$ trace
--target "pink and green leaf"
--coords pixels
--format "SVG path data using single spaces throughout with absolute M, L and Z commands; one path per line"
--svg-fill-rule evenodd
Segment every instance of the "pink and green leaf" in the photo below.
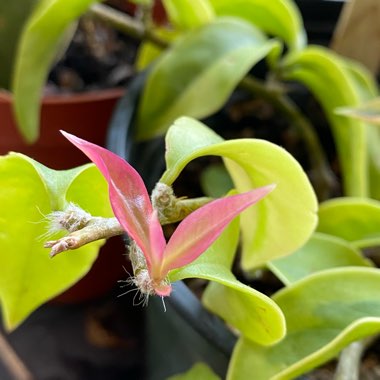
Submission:
M 269 185 L 244 193 L 234 195 L 216 200 L 196 210 L 183 220 L 177 228 L 169 241 L 164 254 L 164 260 L 162 270 L 164 274 L 170 270 L 184 266 L 195 260 L 200 255 L 216 240 L 227 225 L 239 214 L 247 208 L 257 202 L 273 190 L 274 185 Z
M 152 265 L 150 269 L 151 275 L 154 277 L 159 277 L 160 269 L 163 261 L 164 251 L 166 246 L 166 242 L 161 225 L 159 221 L 158 215 L 156 210 L 154 210 L 150 218 L 149 223 L 150 244 L 154 253 L 152 259 Z
M 64 136 L 84 153 L 98 168 L 104 176 L 108 183 L 110 199 L 114 214 L 122 226 L 143 251 L 147 261 L 149 270 L 160 258 L 155 256 L 157 250 L 152 248 L 150 236 L 150 225 L 154 217 L 153 210 L 148 193 L 142 179 L 135 169 L 120 157 L 106 149 L 86 141 L 67 133 L 63 132 Z M 160 228 L 157 220 L 154 228 Z

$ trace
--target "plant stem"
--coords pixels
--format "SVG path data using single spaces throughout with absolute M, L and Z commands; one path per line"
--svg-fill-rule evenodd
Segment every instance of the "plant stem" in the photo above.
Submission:
M 112 218 L 92 217 L 86 226 L 68 234 L 68 235 L 57 240 L 49 241 L 44 244 L 44 248 L 51 248 L 50 257 L 53 257 L 62 252 L 79 248 L 91 242 L 102 239 L 106 239 L 114 236 L 123 234 L 124 230 L 121 226 L 116 218 Z
M 125 231 L 116 218 L 94 217 L 82 210 L 79 206 L 70 204 L 65 210 L 52 212 L 48 217 L 51 224 L 49 231 L 54 232 L 58 229 L 68 231 L 68 235 L 56 240 L 47 241 L 44 245 L 45 248 L 51 248 L 50 257 L 53 257 L 64 251 L 77 249 L 96 240 L 105 239 L 124 234 Z M 176 222 L 183 219 L 198 208 L 211 201 L 213 199 L 208 197 L 185 199 L 176 197 L 171 187 L 162 183 L 157 183 L 152 195 L 153 206 L 158 212 L 159 220 L 162 225 Z
M 177 198 L 174 193 L 172 187 L 160 182 L 158 182 L 152 192 L 151 196 L 153 207 L 157 210 L 160 222 L 162 225 L 174 223 L 182 220 L 194 211 L 213 200 L 213 198 L 206 197 L 192 198 Z
M 364 352 L 368 347 L 374 341 L 375 337 L 371 337 L 366 339 L 352 343 L 346 348 L 341 352 L 338 363 L 336 371 L 334 376 L 334 380 L 359 380 L 360 373 L 359 372 L 361 361 L 362 356 Z
M 241 81 L 240 86 L 245 89 L 267 101 L 283 114 L 290 121 L 294 124 L 308 148 L 310 162 L 316 174 L 312 179 L 319 200 L 323 200 L 329 198 L 331 192 L 337 185 L 336 179 L 330 168 L 324 152 L 320 144 L 319 139 L 308 119 L 304 116 L 293 101 L 279 90 L 274 88 L 269 87 L 264 83 L 251 76 L 247 76 Z
M 142 40 L 147 40 L 153 43 L 157 46 L 165 49 L 168 45 L 168 43 L 160 37 L 152 30 L 146 27 L 143 23 L 124 13 L 116 10 L 108 6 L 101 4 L 95 4 L 90 8 L 89 13 L 99 19 L 109 24 L 117 30 L 137 39 Z

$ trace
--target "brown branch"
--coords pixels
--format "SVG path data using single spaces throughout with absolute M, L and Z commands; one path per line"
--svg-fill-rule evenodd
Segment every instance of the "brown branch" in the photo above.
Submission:
M 93 217 L 78 206 L 74 204 L 70 203 L 63 211 L 55 211 L 48 215 L 49 227 L 49 233 L 65 230 L 69 234 L 56 240 L 47 241 L 44 245 L 45 248 L 51 248 L 50 257 L 53 257 L 64 251 L 77 249 L 89 243 L 102 239 L 107 239 L 114 236 L 124 234 L 125 231 L 116 218 Z M 157 209 L 159 218 L 161 224 L 167 224 L 176 222 L 181 220 L 198 208 L 211 201 L 213 199 L 207 197 L 190 199 L 176 198 L 171 187 L 162 183 L 158 183 L 152 194 L 153 207 Z
M 116 218 L 111 218 L 93 217 L 89 223 L 84 227 L 76 231 L 72 232 L 66 236 L 57 240 L 49 241 L 44 244 L 44 248 L 51 248 L 50 257 L 53 257 L 62 252 L 79 248 L 86 244 L 97 240 L 110 238 L 110 237 L 123 234 L 125 232 Z

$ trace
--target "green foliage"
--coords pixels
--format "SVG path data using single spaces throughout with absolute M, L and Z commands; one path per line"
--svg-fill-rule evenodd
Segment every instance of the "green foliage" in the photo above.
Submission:
M 202 363 L 197 363 L 189 370 L 186 373 L 179 375 L 172 376 L 166 380 L 192 380 L 196 379 L 205 380 L 220 380 L 220 379 L 206 364 Z
M 201 118 L 211 114 L 221 108 L 237 85 L 254 64 L 266 56 L 276 45 L 273 41 L 268 41 L 259 31 L 249 24 L 241 20 L 232 19 L 220 19 L 196 29 L 175 42 L 172 47 L 162 54 L 150 72 L 139 106 L 137 121 L 138 126 L 137 135 L 138 139 L 146 139 L 165 132 L 175 119 L 183 115 Z
M 380 123 L 380 98 L 376 98 L 370 100 L 355 107 L 343 107 L 336 110 L 337 114 L 351 117 L 356 118 L 360 120 L 372 123 L 379 125 Z
M 53 260 L 49 259 L 48 250 L 43 247 L 43 241 L 46 237 L 48 222 L 45 216 L 56 210 L 60 210 L 69 202 L 80 204 L 84 209 L 97 215 L 109 216 L 112 214 L 108 200 L 106 183 L 94 166 L 85 166 L 66 171 L 53 171 L 20 154 L 11 154 L 0 158 L 0 180 L 1 186 L 0 199 L 2 206 L 0 212 L 0 252 L 0 300 L 4 322 L 7 330 L 13 330 L 33 311 L 42 304 L 60 293 L 75 283 L 87 273 L 96 257 L 98 250 L 103 243 L 98 241 L 85 246 L 72 254 L 62 255 Z M 57 238 L 55 233 L 51 238 Z
M 302 82 L 311 90 L 322 106 L 330 123 L 337 147 L 343 175 L 343 183 L 346 195 L 351 196 L 368 196 L 368 180 L 367 171 L 368 159 L 366 133 L 365 125 L 359 121 L 345 118 L 335 113 L 337 107 L 358 105 L 360 101 L 360 94 L 357 90 L 353 79 L 342 58 L 325 48 L 310 46 L 303 50 L 289 55 L 283 61 L 283 74 L 285 78 Z
M 286 286 L 292 283 L 316 272 L 326 269 L 350 266 L 371 266 L 371 263 L 363 257 L 360 251 L 343 239 L 325 234 L 315 233 L 305 245 L 295 252 L 285 257 L 273 261 L 267 264 L 272 271 Z
M 308 371 L 336 356 L 342 348 L 352 342 L 380 332 L 380 301 L 378 295 L 378 291 L 380 284 L 380 271 L 376 269 L 355 267 L 356 268 L 341 268 L 326 270 L 311 275 L 290 285 L 273 296 L 273 300 L 279 305 L 285 316 L 287 323 L 287 336 L 279 343 L 270 347 L 261 346 L 243 337 L 239 341 L 234 351 L 227 380 L 235 380 L 249 378 L 253 372 L 256 380 L 278 380 L 293 379 L 299 375 Z
M 27 18 L 31 13 L 35 4 L 37 3 L 37 0 L 24 0 L 20 1 L 2 1 L 0 4 L 0 60 L 1 64 L 0 77 L 0 88 L 6 89 L 10 89 L 13 70 L 18 40 L 22 31 L 22 28 Z
M 380 151 L 378 147 L 380 143 L 380 130 L 374 125 L 369 123 L 364 120 L 363 123 L 366 129 L 366 143 L 368 151 L 368 168 L 366 168 L 368 172 L 369 186 L 369 195 L 373 198 L 380 200 Z M 346 69 L 350 74 L 357 93 L 360 97 L 360 104 L 378 96 L 378 92 L 377 85 L 374 78 L 370 73 L 357 63 L 346 61 L 345 63 Z M 338 109 L 336 109 L 335 113 L 339 114 Z M 361 121 L 358 118 L 357 121 Z
M 138 5 L 152 5 L 154 0 L 130 0 L 130 2 L 135 4 Z
M 210 4 L 208 0 L 199 0 L 195 2 L 191 0 L 163 0 L 167 15 L 171 25 L 184 30 L 195 28 L 213 21 L 215 15 L 213 9 Z
M 136 59 L 135 66 L 137 70 L 141 71 L 148 68 L 150 64 L 160 57 L 164 50 L 164 48 L 153 43 L 148 41 L 142 42 L 140 47 L 137 53 L 137 57 Z M 157 28 L 156 33 L 162 40 L 171 43 L 182 34 L 178 30 L 170 29 L 163 27 L 159 27 L 161 28 Z
M 219 16 L 234 16 L 241 19 L 245 19 L 255 25 L 266 33 L 280 38 L 293 50 L 298 50 L 304 48 L 306 41 L 306 34 L 303 25 L 302 19 L 298 9 L 292 1 L 284 0 L 273 0 L 269 1 L 263 0 L 210 0 L 215 12 Z
M 263 140 L 249 139 L 223 141 L 220 137 L 200 123 L 189 118 L 179 118 L 169 130 L 166 139 L 167 150 L 166 155 L 167 169 L 159 181 L 171 185 L 186 165 L 192 160 L 199 157 L 210 155 L 219 156 L 223 158 L 237 190 L 241 192 L 257 187 L 274 183 L 278 186 L 271 194 L 260 202 L 256 207 L 246 211 L 241 215 L 243 238 L 243 252 L 242 265 L 245 270 L 250 270 L 278 257 L 286 255 L 294 251 L 307 241 L 317 223 L 317 202 L 312 188 L 305 174 L 299 164 L 284 150 L 276 145 Z M 274 236 L 281 236 L 281 241 L 271 238 Z
M 201 186 L 203 191 L 207 196 L 217 198 L 223 196 L 229 191 L 233 188 L 233 184 L 232 180 L 224 166 L 225 165 L 219 164 L 221 165 L 216 164 L 208 166 L 202 171 L 200 179 Z
M 24 27 L 19 44 L 17 57 L 15 64 L 12 91 L 14 92 L 14 101 L 16 118 L 21 132 L 27 142 L 31 143 L 37 141 L 39 134 L 39 105 L 42 92 L 48 73 L 53 62 L 65 42 L 65 35 L 74 21 L 88 9 L 97 0 L 41 0 Z
M 212 311 L 253 341 L 266 345 L 279 341 L 285 335 L 285 321 L 281 311 L 273 301 L 263 294 L 237 280 L 231 271 L 232 264 L 237 247 L 239 232 L 237 219 L 207 251 L 192 263 L 180 269 L 171 272 L 170 277 L 171 281 L 195 277 L 214 281 L 208 286 L 203 298 L 204 305 Z M 229 311 L 233 309 L 233 314 Z
M 351 242 L 356 246 L 362 248 L 380 245 L 380 232 L 379 228 L 380 222 L 380 202 L 375 200 L 360 198 L 352 198 L 346 197 L 333 199 L 325 202 L 320 205 L 319 214 L 319 220 L 318 231 L 339 237 Z

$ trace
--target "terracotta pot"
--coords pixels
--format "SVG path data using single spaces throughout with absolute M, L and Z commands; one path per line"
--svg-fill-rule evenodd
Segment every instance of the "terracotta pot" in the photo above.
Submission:
M 120 0 L 107 0 L 106 3 L 116 8 L 117 9 L 130 15 L 134 15 L 137 7 L 135 4 L 130 1 Z M 152 17 L 155 22 L 159 25 L 165 24 L 167 21 L 166 13 L 161 0 L 155 0 L 153 7 Z
M 75 134 L 85 139 L 100 145 L 105 145 L 108 124 L 115 104 L 125 91 L 121 88 L 69 95 L 57 95 L 45 97 L 42 102 L 41 115 L 41 132 L 40 137 L 34 145 L 27 145 L 23 140 L 18 131 L 13 117 L 11 104 L 12 98 L 8 92 L 0 92 L 0 154 L 3 155 L 11 151 L 21 152 L 49 167 L 55 169 L 68 169 L 88 162 L 88 159 L 59 133 L 61 129 Z M 123 255 L 124 250 L 122 239 L 114 238 L 109 241 L 101 250 L 98 258 L 90 272 L 74 286 L 56 298 L 54 302 L 79 302 L 104 295 L 115 285 L 117 280 L 124 277 L 123 270 L 126 261 Z
M 46 96 L 43 100 L 41 111 L 41 124 L 40 137 L 34 145 L 26 145 L 17 129 L 11 106 L 12 98 L 9 92 L 0 92 L 0 129 L 1 133 L 0 148 L 0 154 L 5 154 L 9 151 L 21 152 L 54 169 L 66 169 L 89 162 L 84 155 L 58 133 L 62 129 L 100 145 L 104 145 L 108 125 L 114 105 L 124 92 L 121 88 L 79 94 Z

